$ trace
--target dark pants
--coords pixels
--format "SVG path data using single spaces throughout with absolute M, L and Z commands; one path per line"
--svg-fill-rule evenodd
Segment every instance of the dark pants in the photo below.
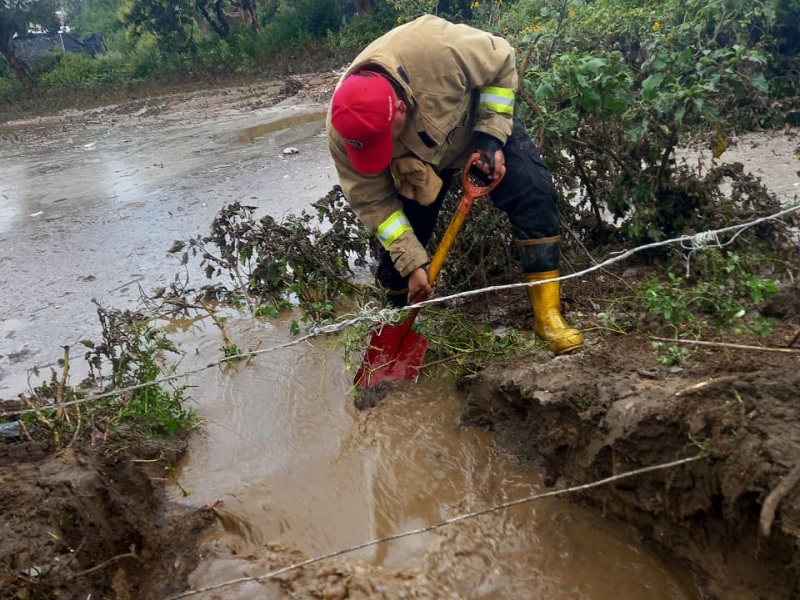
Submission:
M 490 196 L 493 205 L 506 213 L 512 226 L 514 239 L 531 240 L 558 236 L 560 231 L 560 218 L 557 205 L 557 195 L 550 175 L 535 145 L 519 120 L 514 117 L 512 133 L 503 149 L 506 162 L 506 175 Z M 421 244 L 426 247 L 433 233 L 442 204 L 456 170 L 448 169 L 439 173 L 444 185 L 436 201 L 427 207 L 402 197 L 403 210 Z M 388 251 L 382 248 L 376 275 L 377 281 L 385 289 L 396 292 L 407 288 L 407 278 L 401 276 L 394 266 Z M 405 294 L 393 294 L 393 304 L 401 306 L 405 303 Z

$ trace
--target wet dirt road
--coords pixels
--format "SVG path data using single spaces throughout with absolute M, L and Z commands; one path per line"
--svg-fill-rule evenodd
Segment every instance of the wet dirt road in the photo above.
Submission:
M 0 312 L 0 394 L 9 398 L 27 386 L 27 369 L 59 359 L 61 346 L 97 338 L 99 327 L 91 297 L 113 308 L 135 307 L 139 291 L 167 285 L 181 268 L 166 252 L 174 240 L 203 234 L 221 206 L 238 199 L 276 217 L 305 208 L 332 188 L 336 178 L 321 137 L 320 105 L 292 106 L 291 102 L 260 110 L 159 107 L 157 99 L 137 113 L 120 115 L 108 110 L 75 126 L 68 116 L 56 122 L 26 124 L 15 129 L 0 151 L 0 278 L 4 299 Z M 425 381 L 397 392 L 371 411 L 356 412 L 350 394 L 350 378 L 335 346 L 321 339 L 264 354 L 251 361 L 205 370 L 189 378 L 189 393 L 206 425 L 195 437 L 170 495 L 176 503 L 198 507 L 221 500 L 219 527 L 209 533 L 202 549 L 204 558 L 189 582 L 196 589 L 270 571 L 265 544 L 277 541 L 310 557 L 436 523 L 457 515 L 529 495 L 543 488 L 536 475 L 494 449 L 487 433 L 459 426 L 459 396 L 440 382 Z M 643 545 L 628 530 L 565 502 L 552 500 L 529 504 L 359 551 L 346 557 L 382 570 L 381 585 L 388 590 L 402 569 L 462 598 L 563 598 L 681 600 L 699 597 L 688 575 Z M 220 358 L 222 341 L 213 324 L 200 322 L 176 331 L 175 340 L 188 351 L 179 369 L 189 370 Z M 287 322 L 265 323 L 232 313 L 227 331 L 241 348 L 267 348 L 288 342 Z M 232 586 L 195 597 L 252 598 L 254 593 L 285 597 L 280 586 L 252 583 Z M 291 145 L 298 154 L 282 154 Z
M 319 138 L 322 106 L 278 106 L 265 113 L 230 111 L 207 121 L 202 110 L 164 112 L 163 116 L 147 116 L 158 108 L 157 102 L 131 115 L 102 114 L 76 122 L 68 116 L 14 127 L 2 135 L 8 140 L 0 151 L 0 285 L 3 301 L 0 311 L 0 395 L 14 395 L 27 385 L 26 371 L 59 358 L 64 345 L 74 346 L 80 339 L 97 339 L 99 332 L 93 297 L 103 305 L 120 309 L 134 307 L 139 297 L 139 286 L 147 292 L 170 283 L 181 270 L 177 257 L 167 254 L 172 242 L 208 233 L 209 224 L 222 206 L 237 200 L 277 217 L 299 211 L 331 189 L 335 174 Z M 287 147 L 297 147 L 298 154 L 283 155 Z

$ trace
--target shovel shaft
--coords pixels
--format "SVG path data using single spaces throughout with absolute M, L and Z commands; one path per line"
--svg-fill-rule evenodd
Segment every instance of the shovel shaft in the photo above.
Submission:
M 469 176 L 471 167 L 479 162 L 480 154 L 474 153 L 464 167 L 462 178 L 463 195 L 455 213 L 431 261 L 429 268 L 429 283 L 433 286 L 447 256 L 475 200 L 489 194 L 500 182 L 502 178 L 493 181 L 487 186 L 477 186 L 473 184 Z
M 428 343 L 426 338 L 411 330 L 421 307 L 416 306 L 411 309 L 407 318 L 399 325 L 388 325 L 381 330 L 374 332 L 364 360 L 355 377 L 354 383 L 361 388 L 373 387 L 386 380 L 399 379 L 416 379 L 421 368 L 424 355 Z M 500 182 L 500 178 L 483 187 L 473 185 L 469 177 L 470 168 L 480 160 L 480 154 L 474 153 L 464 168 L 462 198 L 432 259 L 428 271 L 429 284 L 433 286 L 441 270 L 445 259 L 475 200 L 488 194 Z

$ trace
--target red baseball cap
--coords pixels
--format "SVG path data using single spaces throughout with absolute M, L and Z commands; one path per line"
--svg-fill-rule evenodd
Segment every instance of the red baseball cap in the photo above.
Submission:
M 384 76 L 371 71 L 360 71 L 345 78 L 333 94 L 331 106 L 331 122 L 333 127 L 343 139 L 346 151 L 353 167 L 364 174 L 376 174 L 388 168 L 392 157 L 393 139 L 391 130 L 396 111 L 395 95 L 392 86 Z

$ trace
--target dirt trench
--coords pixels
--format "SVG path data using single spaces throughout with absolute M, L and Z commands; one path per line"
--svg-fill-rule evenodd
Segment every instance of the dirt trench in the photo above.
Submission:
M 631 335 L 602 337 L 574 356 L 526 358 L 513 363 L 491 365 L 470 383 L 463 423 L 491 429 L 498 445 L 546 472 L 545 482 L 556 489 L 588 483 L 637 469 L 703 454 L 703 460 L 612 482 L 569 497 L 600 509 L 607 517 L 627 523 L 643 537 L 686 564 L 693 574 L 704 598 L 724 600 L 792 600 L 800 598 L 800 487 L 795 478 L 800 472 L 800 355 L 712 348 L 696 352 L 687 368 L 678 371 L 658 364 L 648 337 Z M 797 318 L 783 323 L 786 335 L 797 329 Z M 791 294 L 795 304 L 800 295 Z

